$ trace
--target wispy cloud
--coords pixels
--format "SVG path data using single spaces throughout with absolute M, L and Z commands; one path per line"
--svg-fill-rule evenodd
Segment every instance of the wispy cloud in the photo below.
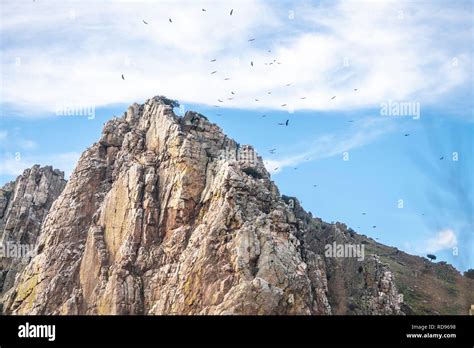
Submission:
M 139 101 L 157 94 L 164 94 L 187 103 L 213 104 L 224 97 L 226 106 L 244 108 L 264 107 L 280 109 L 282 103 L 297 109 L 317 109 L 322 110 L 374 106 L 388 99 L 414 100 L 429 103 L 458 86 L 469 86 L 471 80 L 472 47 L 468 44 L 472 28 L 471 13 L 463 7 L 463 3 L 450 4 L 403 1 L 399 2 L 349 1 L 312 5 L 306 2 L 294 3 L 291 8 L 268 1 L 206 2 L 194 5 L 188 1 L 151 2 L 147 1 L 42 1 L 33 2 L 7 1 L 2 3 L 1 106 L 15 109 L 28 116 L 54 111 L 59 102 L 100 106 L 113 103 Z M 233 100 L 227 100 L 231 91 L 236 92 Z M 293 11 L 294 19 L 290 18 L 288 10 Z
M 264 160 L 264 164 L 270 173 L 278 173 L 286 167 L 292 167 L 304 162 L 309 161 L 332 157 L 368 144 L 374 141 L 384 135 L 395 130 L 397 126 L 392 122 L 380 119 L 368 118 L 360 121 L 352 130 L 337 134 L 326 134 L 317 138 L 315 141 L 305 143 L 300 146 L 296 146 L 290 154 L 275 158 L 269 158 Z
M 457 246 L 457 238 L 455 232 L 451 229 L 445 229 L 440 231 L 433 237 L 427 240 L 425 248 L 426 252 L 434 253 L 440 251 L 453 248 L 453 247 Z

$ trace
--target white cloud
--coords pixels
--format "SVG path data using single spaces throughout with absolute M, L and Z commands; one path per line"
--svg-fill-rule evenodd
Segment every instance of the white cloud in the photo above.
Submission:
M 128 103 L 161 94 L 189 103 L 218 104 L 217 99 L 223 99 L 226 106 L 246 108 L 265 107 L 281 109 L 281 104 L 290 104 L 296 109 L 334 109 L 375 106 L 389 99 L 429 102 L 471 79 L 469 35 L 472 28 L 469 13 L 461 8 L 451 8 L 446 4 L 431 4 L 416 2 L 380 2 L 347 1 L 315 7 L 307 5 L 294 8 L 295 20 L 289 20 L 287 12 L 274 3 L 256 0 L 232 2 L 216 1 L 195 4 L 189 1 L 151 2 L 43 1 L 33 3 L 13 1 L 2 3 L 2 80 L 1 101 L 32 116 L 41 111 L 54 111 L 58 102 L 101 106 L 113 103 Z M 236 91 L 234 100 L 229 101 L 230 91 Z M 229 17 L 230 8 L 234 8 L 234 15 Z M 346 58 L 349 66 L 343 66 Z
M 341 155 L 345 152 L 369 144 L 385 134 L 391 132 L 396 128 L 394 123 L 381 119 L 368 118 L 360 121 L 355 125 L 356 129 L 340 134 L 328 134 L 319 137 L 311 143 L 305 143 L 300 146 L 296 146 L 291 153 L 280 157 L 265 159 L 264 162 L 265 166 L 270 173 L 275 173 L 279 172 L 286 167 L 292 167 L 304 162 Z
M 452 229 L 445 229 L 438 232 L 434 237 L 429 239 L 426 243 L 426 251 L 432 253 L 452 248 L 457 246 L 457 239 L 456 235 Z

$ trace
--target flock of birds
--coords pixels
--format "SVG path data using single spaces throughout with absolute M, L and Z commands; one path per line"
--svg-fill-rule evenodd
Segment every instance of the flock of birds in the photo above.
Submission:
M 280 62 L 276 60 L 278 59 L 274 59 L 270 62 L 265 62 L 264 65 L 283 64 Z M 235 91 L 230 91 L 231 96 L 230 96 L 225 99 L 229 100 L 233 100 L 235 96 Z M 283 126 L 288 126 L 289 124 L 288 118 L 285 122 L 281 122 L 277 124 Z M 219 103 L 224 103 L 224 98 L 218 98 L 217 101 Z M 229 16 L 232 16 L 234 12 L 234 9 L 230 9 Z M 210 72 L 211 76 L 219 72 L 216 70 Z M 143 19 L 142 22 L 146 25 L 150 25 L 147 21 Z M 255 41 L 255 38 L 250 38 L 247 42 L 251 42 Z M 250 66 L 254 68 L 254 62 L 250 60 Z M 214 58 L 209 61 L 213 63 L 218 60 Z M 208 12 L 204 7 L 200 10 L 203 12 Z M 280 107 L 285 107 L 289 104 L 283 103 Z M 168 18 L 169 23 L 173 23 L 172 18 Z M 122 80 L 126 80 L 124 74 L 121 75 Z M 261 100 L 254 97 L 255 102 L 259 102 Z M 230 77 L 225 77 L 224 80 L 226 81 L 230 80 Z M 269 90 L 266 94 L 270 95 L 273 93 Z M 292 83 L 289 83 L 284 86 L 290 87 Z M 299 99 L 305 100 L 307 96 L 304 96 Z M 331 100 L 333 100 L 337 97 L 332 95 Z M 218 105 L 213 105 L 217 108 L 221 106 Z M 353 91 L 359 91 L 356 87 Z M 218 113 L 217 116 L 222 116 L 222 114 Z M 271 53 L 271 50 L 267 50 L 268 53 Z M 262 117 L 266 117 L 266 115 L 262 115 Z M 353 123 L 353 120 L 348 121 Z
M 272 62 L 265 62 L 264 65 L 283 64 L 275 58 Z M 285 120 L 287 121 L 276 123 L 280 126 L 289 127 L 289 119 Z M 229 100 L 233 100 L 236 95 L 234 91 L 230 91 L 230 96 L 225 99 Z M 269 150 L 269 154 L 274 154 L 278 150 L 274 148 Z M 212 70 L 209 74 L 214 75 L 219 72 L 216 70 Z M 225 98 L 219 98 L 216 102 L 223 103 Z M 230 9 L 229 16 L 232 16 L 234 12 L 234 9 Z M 218 60 L 214 58 L 210 60 L 210 63 L 214 63 Z M 250 61 L 250 66 L 254 68 L 254 61 Z M 251 42 L 255 41 L 255 38 L 251 38 L 247 41 Z M 226 81 L 230 80 L 229 76 L 224 78 L 225 82 Z M 405 138 L 406 137 L 410 136 L 409 132 L 404 134 Z M 124 74 L 121 75 L 122 80 L 126 80 Z M 145 25 L 149 24 L 146 20 L 142 20 Z M 329 99 L 333 100 L 336 98 L 336 94 Z M 273 93 L 269 90 L 266 94 L 270 95 Z M 312 187 L 316 188 L 319 186 L 315 183 Z M 169 18 L 169 23 L 173 23 L 172 18 Z M 304 96 L 299 99 L 305 100 L 307 96 Z M 376 225 L 372 225 L 373 230 L 377 228 Z M 354 88 L 353 91 L 357 92 L 359 88 Z M 202 12 L 206 12 L 206 8 L 202 8 Z M 289 83 L 284 86 L 289 87 L 292 85 Z M 285 107 L 288 105 L 285 103 L 280 106 Z M 442 155 L 438 160 L 443 160 L 444 158 Z M 273 171 L 277 171 L 280 167 L 276 167 Z M 367 215 L 367 213 L 363 211 L 362 215 Z M 260 100 L 256 97 L 255 100 L 257 102 Z M 354 120 L 347 121 L 350 123 L 354 122 Z M 271 53 L 271 50 L 267 50 L 268 53 Z M 261 117 L 268 117 L 265 114 Z M 214 107 L 219 107 L 219 105 L 214 105 Z M 223 115 L 218 113 L 218 117 Z M 360 230 L 360 225 L 356 227 Z M 374 239 L 379 240 L 379 237 Z M 299 168 L 294 167 L 295 170 Z

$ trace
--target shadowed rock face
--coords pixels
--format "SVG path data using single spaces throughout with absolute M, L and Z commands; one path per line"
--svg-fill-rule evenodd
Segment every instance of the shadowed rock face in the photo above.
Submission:
M 16 274 L 22 271 L 30 260 L 30 256 L 24 257 L 18 251 L 31 251 L 35 247 L 42 223 L 56 198 L 60 195 L 66 184 L 64 173 L 49 166 L 43 167 L 36 165 L 29 169 L 25 170 L 23 174 L 17 178 L 15 182 L 11 182 L 3 186 L 0 190 L 0 242 L 3 247 L 0 259 L 0 300 L 4 292 L 13 286 Z
M 44 221 L 37 244 L 38 253 L 18 276 L 14 286 L 5 296 L 5 312 L 16 314 L 403 314 L 394 275 L 377 256 L 367 255 L 363 262 L 353 258 L 325 258 L 324 246 L 335 241 L 342 243 L 361 242 L 342 224 L 327 224 L 305 212 L 293 198 L 281 197 L 262 162 L 250 146 L 241 146 L 224 135 L 219 127 L 209 122 L 204 116 L 189 111 L 181 118 L 172 113 L 177 102 L 161 97 L 154 97 L 142 105 L 133 104 L 121 118 L 112 119 L 106 123 L 100 140 L 83 153 L 69 181 Z

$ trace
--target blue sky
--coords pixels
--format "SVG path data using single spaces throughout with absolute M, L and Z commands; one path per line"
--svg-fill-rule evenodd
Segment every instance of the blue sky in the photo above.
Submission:
M 474 268 L 473 151 L 473 2 L 325 2 L 317 1 L 272 2 L 258 1 L 215 2 L 45 1 L 2 1 L 1 14 L 0 185 L 10 180 L 32 164 L 53 165 L 69 174 L 83 150 L 98 139 L 104 122 L 114 115 L 121 115 L 129 104 L 160 94 L 179 100 L 185 109 L 199 111 L 221 126 L 226 133 L 241 143 L 254 145 L 283 194 L 298 196 L 306 210 L 327 221 L 341 221 L 358 232 L 411 253 L 422 255 L 431 252 L 462 270 Z M 415 108 L 399 116 L 382 114 L 383 105 L 398 106 L 407 103 Z M 57 112 L 60 107 L 72 107 L 78 110 L 94 110 L 94 119 L 78 112 L 68 117 Z M 277 125 L 288 120 L 289 127 Z

